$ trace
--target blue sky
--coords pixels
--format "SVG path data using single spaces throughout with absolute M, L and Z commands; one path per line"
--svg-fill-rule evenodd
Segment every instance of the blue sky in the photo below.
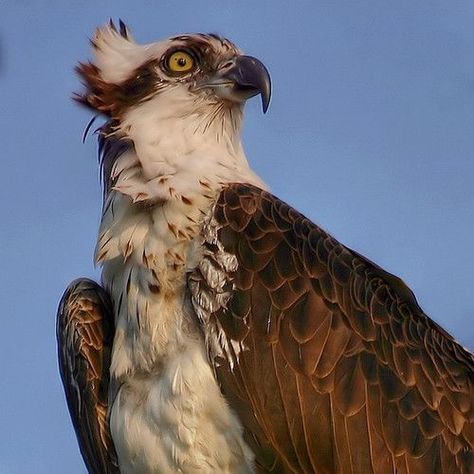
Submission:
M 100 212 L 100 191 L 94 138 L 82 145 L 80 137 L 91 115 L 70 101 L 71 92 L 81 87 L 72 70 L 76 62 L 90 57 L 88 38 L 108 17 L 125 19 L 139 41 L 148 42 L 175 34 L 195 31 L 223 33 L 268 66 L 274 82 L 273 102 L 266 117 L 261 114 L 258 101 L 249 102 L 244 136 L 248 158 L 276 195 L 283 198 L 345 243 L 404 279 L 414 291 L 426 312 L 469 347 L 474 348 L 474 245 L 474 132 L 474 3 L 469 1 L 300 1 L 154 1 L 73 2 L 4 0 L 0 5 L 0 131 L 2 142 L 2 162 L 0 248 L 1 365 L 0 418 L 0 473 L 85 473 L 69 419 L 57 370 L 54 324 L 57 302 L 65 286 L 77 276 L 98 277 L 92 258 Z

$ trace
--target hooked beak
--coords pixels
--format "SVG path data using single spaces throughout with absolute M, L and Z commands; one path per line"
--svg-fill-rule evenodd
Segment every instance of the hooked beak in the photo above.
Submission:
M 242 102 L 256 95 L 260 94 L 262 99 L 262 109 L 265 114 L 270 103 L 271 93 L 271 79 L 268 71 L 261 61 L 253 57 L 242 55 L 236 57 L 231 61 L 225 64 L 206 86 L 211 87 L 217 95 L 225 99 L 235 102 Z

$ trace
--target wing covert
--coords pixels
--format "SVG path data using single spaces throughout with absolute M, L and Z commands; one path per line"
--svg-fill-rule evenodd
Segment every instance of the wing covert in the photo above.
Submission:
M 472 472 L 474 437 L 474 357 L 422 312 L 413 294 L 402 281 L 338 242 L 303 216 L 269 193 L 248 185 L 234 184 L 221 191 L 210 224 L 204 229 L 205 247 L 203 261 L 189 280 L 195 308 L 202 322 L 212 361 L 223 391 L 245 426 L 248 441 L 256 453 L 261 472 L 381 473 Z M 212 278 L 202 269 L 210 266 L 219 277 Z
M 70 414 L 83 458 L 89 472 L 96 474 L 110 474 L 119 472 L 108 423 L 108 394 L 110 355 L 114 333 L 112 308 L 108 295 L 99 285 L 91 280 L 83 278 L 71 283 L 62 297 L 58 310 L 56 331 L 57 332 L 59 367 Z

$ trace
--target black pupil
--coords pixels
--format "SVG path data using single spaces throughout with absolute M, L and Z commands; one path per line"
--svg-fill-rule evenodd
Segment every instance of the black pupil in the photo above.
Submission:
M 181 57 L 177 60 L 177 64 L 181 67 L 182 67 L 186 66 L 187 62 L 185 58 Z

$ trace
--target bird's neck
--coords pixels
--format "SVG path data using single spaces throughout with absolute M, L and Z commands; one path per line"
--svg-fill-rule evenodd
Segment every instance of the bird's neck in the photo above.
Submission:
M 129 111 L 121 125 L 121 130 L 134 144 L 134 166 L 138 168 L 139 174 L 136 189 L 130 187 L 130 181 L 121 184 L 119 175 L 116 189 L 131 196 L 133 200 L 143 201 L 147 200 L 160 201 L 183 196 L 190 198 L 208 192 L 209 187 L 216 192 L 226 184 L 232 182 L 247 182 L 262 187 L 263 183 L 249 167 L 241 142 L 242 107 L 237 105 L 231 107 L 216 103 L 213 107 L 208 103 L 190 103 L 186 96 L 180 97 L 175 94 L 171 96 L 162 95 Z M 124 161 L 123 165 L 132 164 Z

